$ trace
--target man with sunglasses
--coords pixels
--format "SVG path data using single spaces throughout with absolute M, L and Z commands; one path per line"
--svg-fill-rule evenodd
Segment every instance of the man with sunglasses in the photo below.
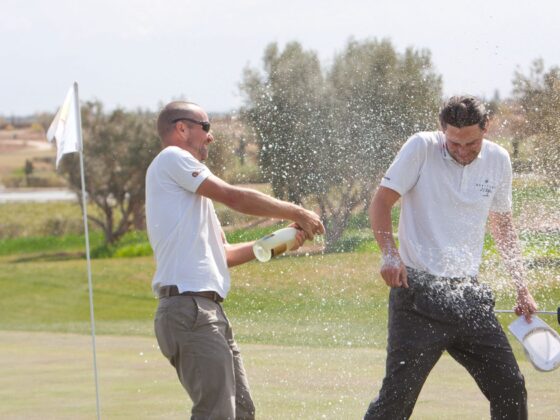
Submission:
M 476 280 L 482 254 L 487 218 L 491 233 L 517 288 L 516 313 L 529 319 L 536 310 L 536 304 L 524 283 L 523 264 L 511 216 L 512 194 L 511 188 L 512 172 L 509 156 L 505 149 L 484 139 L 489 119 L 484 105 L 472 96 L 457 96 L 449 99 L 439 112 L 442 131 L 417 133 L 405 143 L 383 178 L 370 206 L 371 227 L 383 253 L 381 276 L 390 289 L 386 375 L 378 396 L 369 406 L 364 419 L 405 419 L 410 417 L 420 391 L 430 371 L 445 350 L 466 368 L 490 403 L 491 419 L 527 419 L 527 405 L 525 384 L 509 343 L 493 311 L 494 301 L 491 290 Z M 391 209 L 400 197 L 401 203 L 399 226 L 399 249 L 393 239 Z
M 216 200 L 239 212 L 257 216 L 291 220 L 300 230 L 297 236 L 296 249 L 306 240 L 325 231 L 317 214 L 294 204 L 276 199 L 254 190 L 230 185 L 211 173 L 203 163 L 208 157 L 208 147 L 214 140 L 206 112 L 198 105 L 182 101 L 174 101 L 165 106 L 157 118 L 157 128 L 163 147 L 148 169 L 146 177 L 146 216 L 149 239 L 154 252 L 157 267 L 152 284 L 153 292 L 160 298 L 155 318 L 155 332 L 160 349 L 175 368 L 181 383 L 193 402 L 191 419 L 254 419 L 255 411 L 239 350 L 234 339 L 231 326 L 220 304 L 230 290 L 230 276 L 227 268 L 253 260 L 252 242 L 231 245 L 227 243 L 211 200 Z

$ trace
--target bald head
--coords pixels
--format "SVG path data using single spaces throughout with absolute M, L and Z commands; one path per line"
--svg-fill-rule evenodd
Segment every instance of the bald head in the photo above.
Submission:
M 173 130 L 178 119 L 185 118 L 192 118 L 196 119 L 197 115 L 202 109 L 200 106 L 194 103 L 183 101 L 173 101 L 166 105 L 159 114 L 157 121 L 157 128 L 158 134 L 162 142 L 165 143 L 168 136 Z

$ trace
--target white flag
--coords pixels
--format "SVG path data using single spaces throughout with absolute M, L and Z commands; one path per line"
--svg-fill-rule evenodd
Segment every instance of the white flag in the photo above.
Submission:
M 47 139 L 52 142 L 56 138 L 57 151 L 56 168 L 64 154 L 82 151 L 81 138 L 79 130 L 81 129 L 78 119 L 80 110 L 78 100 L 77 83 L 74 83 L 68 91 L 63 104 L 57 113 L 47 132 Z

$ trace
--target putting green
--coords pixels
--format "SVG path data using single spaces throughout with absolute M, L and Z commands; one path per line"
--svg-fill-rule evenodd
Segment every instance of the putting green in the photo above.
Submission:
M 296 346 L 252 345 L 240 343 L 259 416 L 263 419 L 361 419 L 369 401 L 378 390 L 384 371 L 384 350 L 364 348 L 312 348 Z M 91 336 L 69 334 L 34 332 L 0 331 L 0 419 L 95 419 L 95 392 L 92 363 Z M 97 336 L 97 349 L 102 419 L 184 419 L 189 409 L 189 402 L 178 382 L 172 368 L 159 352 L 154 339 L 149 337 Z M 489 418 L 488 404 L 464 369 L 448 356 L 444 356 L 428 379 L 417 404 L 414 417 L 418 419 L 457 418 Z M 560 381 L 560 369 L 550 373 L 536 372 L 526 360 L 520 360 L 521 369 L 526 376 L 531 418 L 560 419 L 557 386 Z

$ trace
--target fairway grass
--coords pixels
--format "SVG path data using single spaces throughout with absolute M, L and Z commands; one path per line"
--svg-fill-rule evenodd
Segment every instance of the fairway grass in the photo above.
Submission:
M 232 288 L 224 304 L 224 308 L 234 323 L 239 341 L 253 344 L 296 345 L 324 347 L 369 347 L 384 348 L 386 340 L 386 327 L 388 290 L 376 272 L 379 265 L 379 255 L 369 253 L 345 253 L 281 258 L 265 264 L 255 262 L 232 268 Z M 5 256 L 0 259 L 0 330 L 48 331 L 87 334 L 89 330 L 89 311 L 86 263 L 80 259 L 45 261 L 21 260 L 21 256 Z M 131 335 L 151 335 L 153 316 L 157 303 L 151 292 L 151 278 L 155 269 L 152 257 L 101 259 L 92 261 L 96 326 L 98 334 Z M 531 286 L 541 308 L 554 309 L 560 300 L 560 287 L 558 269 L 538 284 Z M 499 308 L 512 308 L 513 301 L 511 294 L 512 286 L 508 280 L 507 286 L 497 288 Z M 482 276 L 498 285 L 497 274 Z M 512 316 L 502 315 L 500 319 L 505 325 L 512 320 Z
M 242 350 L 258 411 L 258 419 L 359 419 L 378 390 L 384 373 L 388 290 L 377 274 L 380 259 L 376 253 L 351 253 L 278 258 L 266 264 L 253 262 L 232 269 L 232 289 L 224 304 Z M 86 266 L 84 259 L 48 260 L 23 259 L 19 255 L 0 256 L 0 372 L 0 419 L 90 419 L 95 417 L 95 392 L 93 379 Z M 155 265 L 152 257 L 101 259 L 92 261 L 99 375 L 101 390 L 102 418 L 119 419 L 177 419 L 187 417 L 189 403 L 171 367 L 159 352 L 153 334 L 153 316 L 157 303 L 149 288 Z M 418 402 L 414 419 L 488 418 L 488 404 L 464 369 L 445 355 L 429 378 Z M 528 383 L 531 418 L 560 419 L 557 388 L 560 381 L 560 369 L 551 373 L 538 373 L 527 363 L 520 345 L 507 333 Z M 532 288 L 542 308 L 553 309 L 560 296 L 559 271 L 552 267 Z M 512 307 L 511 287 L 496 287 L 499 308 Z M 502 286 L 498 267 L 481 276 L 495 286 Z M 514 318 L 504 314 L 500 319 L 505 327 Z M 554 320 L 542 317 L 558 330 Z
M 258 418 L 275 420 L 296 419 L 359 419 L 379 388 L 384 372 L 384 350 L 368 348 L 328 348 L 250 344 L 240 344 L 257 409 Z M 56 419 L 95 419 L 95 389 L 92 364 L 91 336 L 57 333 L 0 331 L 0 418 L 33 420 Z M 97 336 L 97 349 L 101 410 L 101 417 L 107 419 L 185 419 L 191 404 L 179 383 L 173 369 L 160 353 L 154 337 Z M 489 405 L 465 370 L 445 354 L 430 376 L 420 395 L 414 415 L 414 419 L 485 419 L 489 417 Z M 538 373 L 522 358 L 519 364 L 526 378 L 531 418 L 556 419 L 560 417 L 557 386 L 560 381 L 560 370 L 549 373 Z

